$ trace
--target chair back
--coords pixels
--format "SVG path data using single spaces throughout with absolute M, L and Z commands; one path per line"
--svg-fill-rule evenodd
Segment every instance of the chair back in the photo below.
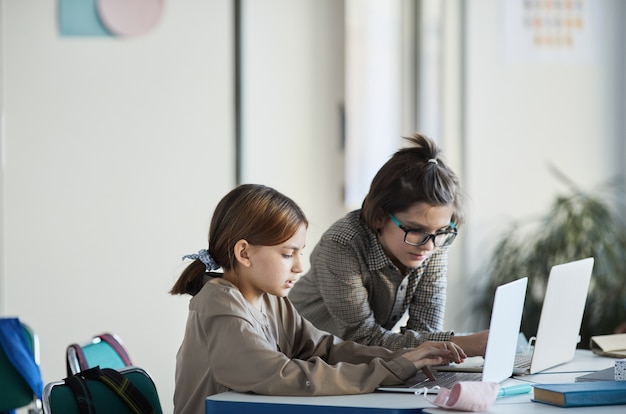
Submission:
M 0 412 L 11 411 L 32 404 L 36 408 L 40 406 L 40 402 L 29 384 L 24 377 L 13 364 L 6 353 L 4 348 L 0 345 Z M 26 324 L 19 322 L 21 325 L 21 333 L 33 357 L 35 364 L 39 364 L 39 341 L 37 336 L 33 330 Z M 0 323 L 8 323 L 10 318 L 0 318 Z
M 76 397 L 68 385 L 63 381 L 55 381 L 47 384 L 44 389 L 43 396 L 43 410 L 45 414 L 79 414 L 80 412 Z M 134 413 L 131 409 L 111 388 L 101 381 L 95 380 L 86 380 L 87 387 L 91 396 L 93 405 L 96 413 L 114 413 L 119 414 Z M 143 369 L 139 367 L 131 366 L 117 370 L 129 381 L 134 385 L 150 403 L 156 413 L 162 414 L 162 410 L 156 387 L 150 375 Z
M 82 344 L 73 344 L 69 345 L 66 351 L 67 363 L 67 375 L 70 376 L 90 368 L 96 367 L 118 369 L 125 367 L 132 366 L 130 358 L 122 343 L 118 335 L 107 333 L 95 336 L 90 342 Z

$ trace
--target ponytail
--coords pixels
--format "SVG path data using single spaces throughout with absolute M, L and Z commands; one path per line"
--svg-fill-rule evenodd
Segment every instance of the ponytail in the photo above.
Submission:
M 185 268 L 169 293 L 173 295 L 180 294 L 188 294 L 194 296 L 200 291 L 204 283 L 204 278 L 206 267 L 199 259 L 196 259 Z

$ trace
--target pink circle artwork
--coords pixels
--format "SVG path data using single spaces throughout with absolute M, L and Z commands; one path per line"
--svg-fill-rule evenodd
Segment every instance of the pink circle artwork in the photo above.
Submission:
M 161 17 L 164 0 L 97 0 L 97 5 L 98 13 L 105 27 L 114 34 L 124 36 L 132 36 L 141 35 L 149 31 L 155 27 Z

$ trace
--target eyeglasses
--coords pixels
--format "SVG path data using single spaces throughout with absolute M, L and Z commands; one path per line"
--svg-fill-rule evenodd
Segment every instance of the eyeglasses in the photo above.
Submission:
M 451 221 L 450 225 L 451 231 L 439 231 L 433 234 L 417 230 L 410 229 L 403 226 L 393 215 L 389 214 L 391 219 L 401 230 L 405 232 L 404 241 L 407 244 L 414 246 L 420 246 L 426 244 L 432 238 L 435 247 L 442 247 L 449 246 L 457 236 L 458 232 L 455 226 Z

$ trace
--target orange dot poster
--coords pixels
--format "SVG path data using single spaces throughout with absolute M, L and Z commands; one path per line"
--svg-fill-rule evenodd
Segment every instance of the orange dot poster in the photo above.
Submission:
M 599 32 L 602 19 L 602 1 L 594 0 L 500 0 L 499 5 L 500 30 L 504 60 L 507 63 L 592 63 L 597 61 L 601 49 Z

